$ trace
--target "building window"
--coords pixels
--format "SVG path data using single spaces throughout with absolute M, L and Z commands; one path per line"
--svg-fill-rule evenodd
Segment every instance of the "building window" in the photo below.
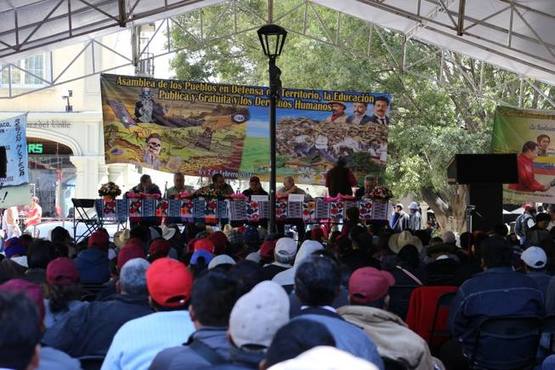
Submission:
M 28 88 L 47 85 L 43 80 L 48 80 L 48 66 L 46 54 L 38 54 L 10 64 L 1 64 L 1 79 L 0 84 L 2 88 L 8 88 L 10 80 L 10 68 L 11 70 L 11 78 L 12 88 Z

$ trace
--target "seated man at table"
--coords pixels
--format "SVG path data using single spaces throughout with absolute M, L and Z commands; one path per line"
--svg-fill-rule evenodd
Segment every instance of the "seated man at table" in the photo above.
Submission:
M 234 193 L 233 189 L 230 185 L 226 183 L 224 178 L 222 174 L 217 173 L 212 176 L 212 182 L 210 185 L 200 188 L 195 192 L 200 195 L 204 195 L 212 193 L 217 196 L 231 195 Z
M 249 188 L 243 191 L 242 194 L 250 198 L 253 195 L 268 195 L 268 191 L 267 193 L 262 187 L 259 177 L 253 175 L 250 179 L 249 184 Z
M 183 174 L 178 172 L 174 174 L 174 186 L 166 190 L 166 192 L 164 196 L 164 198 L 169 199 L 175 199 L 180 193 L 185 192 L 192 193 L 194 189 L 190 186 L 185 185 L 185 179 Z
M 140 183 L 131 189 L 128 193 L 134 193 L 138 194 L 142 193 L 147 194 L 156 194 L 161 195 L 161 191 L 157 185 L 153 183 L 150 176 L 146 174 L 143 174 L 140 179 Z
M 283 187 L 277 190 L 277 195 L 281 197 L 287 196 L 290 194 L 305 194 L 306 196 L 306 192 L 300 188 L 296 186 L 293 177 L 289 176 L 287 176 L 286 178 L 285 176 L 283 183 Z

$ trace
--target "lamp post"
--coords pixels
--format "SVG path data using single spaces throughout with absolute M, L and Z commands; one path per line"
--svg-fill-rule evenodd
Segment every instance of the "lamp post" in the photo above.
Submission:
M 270 197 L 269 202 L 270 204 L 269 233 L 276 233 L 275 215 L 276 203 L 276 103 L 281 91 L 281 81 L 280 79 L 281 71 L 275 64 L 277 57 L 281 54 L 287 34 L 287 30 L 277 25 L 269 24 L 262 27 L 257 31 L 264 54 L 268 57 L 269 61 L 270 100 L 270 166 L 271 170 L 270 175 Z

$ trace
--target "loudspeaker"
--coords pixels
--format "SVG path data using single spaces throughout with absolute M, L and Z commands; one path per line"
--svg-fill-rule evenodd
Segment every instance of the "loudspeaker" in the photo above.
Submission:
M 453 184 L 493 183 L 504 184 L 518 183 L 517 154 L 457 154 L 450 163 L 447 171 L 448 183 Z
M 475 208 L 472 212 L 472 230 L 488 230 L 499 224 L 503 224 L 502 193 L 502 184 L 484 183 L 474 183 L 469 185 L 469 204 L 475 206 Z
M 6 149 L 4 146 L 0 146 L 0 178 L 6 178 L 7 176 L 7 156 Z

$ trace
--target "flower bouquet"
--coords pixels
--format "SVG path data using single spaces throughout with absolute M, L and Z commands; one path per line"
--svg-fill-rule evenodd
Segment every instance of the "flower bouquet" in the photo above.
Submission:
M 370 198 L 374 199 L 387 200 L 388 200 L 393 197 L 393 194 L 390 189 L 384 186 L 376 186 L 372 191 L 370 194 Z
M 121 195 L 121 190 L 118 185 L 113 182 L 110 182 L 103 184 L 98 191 L 99 196 L 103 197 L 106 201 L 108 198 L 112 200 L 116 197 L 120 195 Z

